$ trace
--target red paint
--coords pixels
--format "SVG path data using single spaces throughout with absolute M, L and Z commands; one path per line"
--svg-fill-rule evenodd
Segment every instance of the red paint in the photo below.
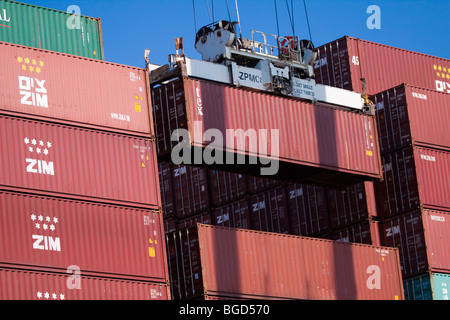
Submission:
M 286 298 L 316 300 L 361 300 L 385 300 L 403 299 L 403 290 L 398 253 L 396 249 L 318 239 L 212 226 L 200 225 L 198 229 L 198 244 L 190 242 L 199 252 L 202 267 L 195 270 L 200 276 L 195 285 L 195 294 L 203 294 L 219 296 L 257 298 L 261 299 Z M 378 279 L 379 289 L 372 288 L 370 280 L 373 270 L 378 270 Z
M 349 90 L 363 93 L 361 78 L 366 78 L 366 94 L 373 95 L 405 83 L 431 90 L 450 93 L 450 79 L 450 60 L 368 41 L 346 36 L 318 47 L 318 58 L 315 63 L 314 69 L 316 82 Z
M 165 283 L 160 283 L 103 277 L 98 277 L 82 274 L 78 279 L 81 285 L 79 289 L 68 289 L 67 282 L 71 282 L 70 278 L 71 274 L 63 273 L 50 273 L 42 271 L 24 270 L 6 267 L 1 267 L 0 270 L 0 300 L 43 300 L 45 301 L 78 300 L 170 300 L 170 294 Z
M 413 144 L 417 146 L 425 146 L 443 149 L 450 150 L 450 138 L 447 127 L 450 120 L 450 112 L 448 107 L 450 104 L 450 95 L 430 90 L 407 85 L 402 85 L 375 95 L 372 99 L 376 106 L 376 113 L 379 132 L 380 146 L 381 152 L 385 154 Z
M 1 62 L 0 86 L 2 90 L 0 97 L 0 110 L 25 116 L 84 126 L 93 126 L 109 131 L 122 132 L 149 137 L 153 136 L 152 117 L 149 106 L 151 105 L 148 87 L 148 72 L 143 69 L 60 53 L 0 42 Z
M 83 273 L 93 273 L 118 277 L 144 279 L 148 281 L 166 282 L 167 278 L 164 233 L 161 214 L 156 211 L 109 205 L 102 203 L 86 202 L 0 191 L 0 263 L 26 266 L 30 268 L 39 267 L 63 272 L 71 265 L 77 265 Z
M 358 181 L 381 177 L 376 129 L 375 118 L 326 106 L 249 90 L 227 86 L 199 80 L 184 79 L 171 82 L 153 89 L 155 126 L 159 156 L 167 155 L 176 143 L 171 141 L 171 135 L 176 128 L 183 128 L 189 130 L 192 147 L 205 147 L 209 144 L 203 140 L 201 135 L 208 129 L 220 129 L 224 138 L 226 129 L 259 130 L 268 130 L 267 153 L 271 155 L 271 146 L 278 146 L 282 165 L 299 165 L 294 169 L 280 173 L 292 178 L 295 174 L 303 179 L 315 182 L 324 182 L 341 184 L 350 176 Z M 226 150 L 235 153 L 251 154 L 255 151 L 247 146 L 242 150 L 236 150 L 237 139 L 233 139 L 235 147 Z M 165 92 L 175 92 L 171 95 L 177 98 L 176 102 L 165 102 Z M 202 123 L 201 134 L 194 134 L 194 122 Z M 271 129 L 279 131 L 279 141 L 270 138 Z M 198 98 L 200 93 L 203 113 L 199 113 L 197 108 Z
M 158 175 L 154 142 L 147 139 L 107 132 L 98 131 L 7 116 L 0 116 L 0 150 L 4 156 L 0 157 L 0 187 L 18 190 L 23 190 L 68 197 L 73 197 L 98 201 L 145 207 L 160 208 L 160 199 Z
M 415 147 L 417 148 L 409 148 L 388 154 L 382 157 L 385 179 L 382 181 L 374 183 L 376 187 L 378 197 L 379 211 L 383 217 L 393 216 L 420 208 L 420 207 L 439 210 L 450 210 L 450 173 L 448 169 L 450 166 L 450 152 L 442 151 L 435 149 Z

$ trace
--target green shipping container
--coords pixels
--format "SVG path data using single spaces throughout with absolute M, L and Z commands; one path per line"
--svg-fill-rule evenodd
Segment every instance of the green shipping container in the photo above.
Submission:
M 61 11 L 8 0 L 0 0 L 0 41 L 48 50 L 66 53 L 105 61 L 102 34 L 100 18 L 93 18 Z
M 436 273 L 427 274 L 424 274 L 410 278 L 404 280 L 404 284 L 405 300 L 449 300 L 450 294 L 450 274 Z

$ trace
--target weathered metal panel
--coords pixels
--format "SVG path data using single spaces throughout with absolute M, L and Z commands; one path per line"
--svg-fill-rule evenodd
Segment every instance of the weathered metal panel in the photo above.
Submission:
M 203 290 L 206 295 L 269 298 L 290 298 L 314 300 L 352 300 L 365 299 L 388 300 L 403 299 L 403 291 L 398 254 L 398 250 L 392 248 L 346 243 L 335 241 L 245 230 L 203 225 L 198 225 L 198 232 Z
M 379 132 L 380 149 L 383 154 L 388 153 L 410 145 L 425 146 L 449 150 L 450 148 L 450 137 L 448 134 L 448 124 L 450 121 L 450 112 L 448 107 L 450 104 L 450 95 L 434 91 L 435 90 L 424 89 L 408 85 L 402 85 L 382 92 L 372 97 L 372 99 L 376 106 L 376 113 Z
M 290 228 L 290 234 L 302 236 L 314 236 L 324 234 L 330 231 L 331 226 L 330 221 L 330 217 L 326 195 L 326 189 L 321 187 L 298 184 L 291 184 L 286 187 L 288 206 L 288 212 Z
M 383 156 L 382 158 L 385 180 L 380 182 L 374 182 L 379 200 L 379 211 L 383 217 L 393 216 L 423 207 L 431 209 L 444 210 L 450 210 L 450 173 L 448 169 L 450 166 L 450 152 L 435 149 L 419 147 L 414 147 L 400 150 Z
M 101 60 L 105 59 L 100 18 L 94 18 L 81 15 L 75 16 L 74 14 L 62 11 L 9 0 L 0 0 L 0 41 L 65 53 Z
M 62 273 L 54 273 L 41 271 L 16 269 L 5 267 L 0 267 L 0 300 L 42 300 L 46 301 L 67 300 L 166 300 L 170 299 L 170 294 L 165 283 L 160 283 L 103 277 L 90 276 L 82 273 L 75 281 L 70 278 L 74 274 Z M 78 289 L 69 286 L 68 283 L 72 283 L 77 284 L 77 280 L 81 287 Z
M 105 274 L 129 278 L 137 277 L 159 282 L 167 282 L 164 234 L 161 215 L 158 211 L 136 209 L 131 207 L 115 206 L 102 203 L 86 202 L 0 191 L 0 263 L 27 266 L 31 269 L 36 266 L 63 272 L 71 265 L 77 265 L 82 272 Z
M 328 85 L 363 93 L 363 86 L 361 78 L 366 78 L 366 94 L 373 95 L 405 83 L 428 89 L 446 93 L 450 93 L 450 60 L 412 51 L 347 36 L 318 47 L 318 58 L 315 63 L 314 69 L 317 83 Z
M 111 202 L 120 204 L 154 208 L 159 209 L 161 205 L 158 172 L 154 143 L 149 139 L 50 123 L 5 116 L 0 116 L 0 184 L 3 189 L 7 188 L 37 193 L 56 194 L 60 196 L 90 199 L 94 201 Z
M 152 115 L 149 109 L 151 104 L 147 78 L 148 74 L 145 69 L 138 68 L 32 48 L 0 42 L 0 53 L 2 58 L 0 62 L 0 89 L 0 110 L 30 117 L 40 118 L 51 121 L 64 122 L 81 126 L 94 126 L 104 130 L 113 131 L 123 131 L 130 134 L 153 137 Z
M 178 142 L 170 139 L 175 129 L 188 129 L 190 136 L 190 145 L 201 148 L 207 147 L 209 143 L 203 140 L 203 134 L 210 129 L 220 130 L 223 145 L 227 152 L 256 156 L 259 152 L 279 159 L 283 165 L 301 165 L 293 169 L 286 168 L 279 174 L 289 177 L 299 177 L 313 181 L 333 184 L 343 184 L 346 175 L 360 181 L 381 177 L 381 170 L 375 121 L 374 117 L 337 109 L 332 107 L 302 101 L 199 80 L 185 79 L 170 82 L 153 89 L 155 129 L 159 156 L 167 155 Z M 233 133 L 256 134 L 259 143 L 239 147 L 240 138 L 235 137 L 227 139 L 227 130 L 234 130 Z M 170 102 L 165 102 L 165 92 L 172 92 Z M 262 152 L 262 147 L 266 147 L 266 152 Z M 265 143 L 258 145 L 261 140 Z
M 424 227 L 425 238 L 426 240 L 429 265 L 431 270 L 438 272 L 450 273 L 450 213 L 432 210 L 423 210 L 422 219 Z

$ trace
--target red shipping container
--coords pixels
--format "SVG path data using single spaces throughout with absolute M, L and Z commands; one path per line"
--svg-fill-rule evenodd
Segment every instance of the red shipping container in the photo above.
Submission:
M 236 200 L 246 195 L 247 191 L 246 175 L 212 169 L 208 170 L 209 186 L 211 190 L 211 206 L 219 206 Z
M 84 126 L 95 126 L 109 131 L 124 132 L 149 137 L 153 136 L 152 117 L 149 107 L 151 105 L 147 70 L 128 66 L 49 51 L 0 42 L 1 61 L 0 88 L 2 88 L 0 96 L 0 107 L 1 111 L 16 113 L 27 116 L 44 118 Z
M 251 229 L 250 205 L 248 199 L 244 199 L 228 204 L 224 205 L 212 210 L 213 223 L 211 224 L 222 226 L 236 228 L 247 229 Z
M 327 199 L 329 206 L 329 214 L 330 222 L 333 228 L 339 228 L 363 221 L 367 219 L 369 215 L 367 200 L 364 183 L 359 183 L 355 185 L 341 190 L 329 189 L 327 191 Z
M 316 82 L 323 84 L 358 92 L 363 93 L 363 86 L 361 78 L 366 78 L 366 94 L 373 95 L 405 83 L 439 92 L 450 93 L 450 60 L 373 42 L 346 36 L 318 47 L 318 57 L 315 62 L 314 69 Z
M 418 210 L 413 212 L 400 215 L 382 223 L 382 244 L 386 246 L 399 248 L 403 277 L 408 278 L 429 271 L 450 273 L 450 256 L 448 250 L 450 244 L 449 231 L 450 225 L 449 221 L 450 217 L 450 213 L 433 210 Z
M 450 213 L 432 210 L 422 210 L 422 220 L 424 227 L 425 236 L 427 248 L 427 253 L 430 269 L 436 272 L 446 273 L 450 273 Z
M 213 224 L 213 220 L 209 211 L 208 211 L 188 217 L 182 219 L 178 219 L 177 222 L 177 230 L 181 230 L 189 228 L 193 226 L 197 225 L 197 223 L 208 224 Z
M 54 273 L 32 270 L 24 270 L 5 267 L 0 267 L 0 300 L 42 300 L 46 301 L 65 300 L 167 300 L 171 298 L 166 283 L 160 283 L 103 277 L 98 277 L 82 274 L 79 277 L 73 274 Z M 80 289 L 76 288 L 77 283 L 80 283 Z M 73 287 L 68 285 L 68 283 L 73 283 Z
M 376 112 L 381 152 L 385 154 L 410 145 L 425 146 L 443 149 L 450 150 L 450 137 L 448 133 L 448 124 L 450 121 L 450 95 L 427 89 L 423 89 L 405 84 L 382 92 L 372 97 L 372 101 L 376 104 Z
M 188 217 L 196 213 L 204 211 L 208 209 L 210 204 L 209 199 L 209 190 L 207 172 L 206 168 L 182 165 L 172 165 L 172 179 L 175 202 L 175 208 L 176 216 L 180 218 Z
M 387 300 L 404 299 L 398 252 L 397 249 L 294 236 L 204 225 L 199 225 L 196 230 L 191 232 L 191 238 L 198 232 L 198 242 L 192 242 L 191 252 L 199 253 L 199 259 L 195 259 L 197 265 L 201 261 L 201 266 L 196 269 L 197 277 L 194 284 L 195 291 L 190 291 L 192 297 L 204 295 L 260 299 L 295 299 L 318 300 Z
M 417 209 L 421 207 L 430 209 L 443 210 L 450 210 L 450 170 L 450 152 L 442 151 L 435 149 L 414 147 L 405 149 L 386 155 L 382 157 L 385 179 L 380 182 L 374 182 L 378 198 L 379 210 L 381 214 L 385 218 Z
M 220 130 L 227 153 L 256 156 L 265 146 L 268 155 L 280 159 L 280 166 L 277 178 L 285 178 L 339 186 L 361 181 L 381 178 L 381 170 L 375 121 L 375 117 L 337 109 L 327 105 L 317 104 L 302 101 L 204 81 L 187 79 L 182 80 L 172 81 L 157 88 L 158 92 L 164 87 L 169 91 L 183 91 L 179 96 L 185 97 L 176 104 L 166 103 L 155 97 L 157 103 L 154 108 L 155 128 L 157 134 L 158 156 L 167 156 L 178 142 L 171 142 L 171 136 L 175 129 L 185 129 L 189 131 L 188 145 L 198 148 L 204 148 L 210 145 L 203 140 L 203 134 L 210 129 Z M 253 145 L 238 146 L 241 139 L 236 136 L 227 140 L 227 130 L 232 130 L 235 134 L 241 132 L 256 136 L 260 142 L 267 137 L 267 143 L 260 143 L 258 151 Z M 175 125 L 166 125 L 173 120 L 165 118 L 167 115 L 180 114 Z M 224 165 L 251 174 L 248 167 L 232 166 L 229 162 Z M 260 174 L 259 166 L 251 165 L 256 175 Z M 178 113 L 179 108 L 184 110 Z M 199 151 L 194 149 L 193 154 Z
M 291 234 L 302 236 L 317 236 L 326 233 L 330 230 L 330 222 L 325 189 L 321 187 L 298 184 L 291 184 L 286 187 L 288 202 L 288 206 Z
M 286 192 L 285 188 L 275 188 L 270 190 L 262 192 L 252 197 L 248 200 L 250 206 L 251 228 L 253 230 L 291 234 L 288 207 L 287 205 Z
M 160 212 L 155 211 L 108 205 L 101 203 L 83 202 L 58 198 L 53 198 L 0 191 L 0 263 L 32 267 L 36 266 L 61 272 L 71 265 L 76 265 L 84 272 L 103 274 L 113 274 L 117 277 L 136 278 L 144 278 L 150 281 L 167 282 L 164 234 Z
M 161 204 L 159 188 L 158 170 L 155 151 L 154 142 L 144 138 L 66 126 L 5 116 L 0 116 L 0 149 L 3 156 L 0 157 L 0 184 L 2 188 L 32 191 L 36 193 L 57 194 L 61 196 L 66 196 L 92 200 L 160 209 Z

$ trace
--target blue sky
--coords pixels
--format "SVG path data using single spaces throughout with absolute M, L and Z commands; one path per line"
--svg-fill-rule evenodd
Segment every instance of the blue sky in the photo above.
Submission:
M 227 2 L 230 10 L 231 19 L 237 21 L 235 0 L 64 0 L 21 0 L 24 2 L 66 11 L 70 5 L 78 5 L 83 15 L 102 18 L 102 22 L 106 60 L 118 63 L 140 67 L 144 67 L 144 49 L 151 49 L 150 62 L 157 64 L 167 64 L 168 55 L 175 52 L 174 37 L 183 37 L 186 55 L 193 58 L 200 58 L 194 47 L 195 31 L 202 26 L 210 23 L 210 14 L 215 20 L 228 19 Z M 322 0 L 306 0 L 312 37 L 315 47 L 346 35 L 450 59 L 450 0 Z M 243 37 L 250 37 L 251 29 L 268 33 L 277 34 L 277 24 L 274 0 L 238 0 L 239 12 Z M 308 40 L 309 36 L 303 0 L 276 0 L 277 4 L 280 35 L 292 35 L 292 30 L 286 3 L 293 4 L 295 34 Z M 380 9 L 381 29 L 368 29 L 366 23 L 371 15 L 366 12 L 370 5 L 377 5 Z M 196 19 L 194 23 L 193 2 L 195 6 Z

